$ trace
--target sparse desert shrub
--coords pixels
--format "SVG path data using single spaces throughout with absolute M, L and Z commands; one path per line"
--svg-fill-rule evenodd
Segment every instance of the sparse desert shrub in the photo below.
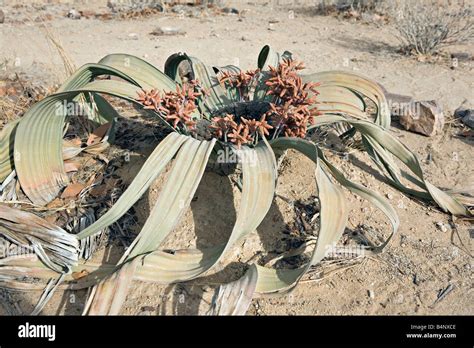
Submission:
M 436 1 L 404 1 L 394 6 L 392 15 L 397 32 L 396 37 L 400 40 L 402 51 L 406 53 L 413 53 L 419 55 L 430 55 L 436 53 L 443 47 L 451 45 L 469 42 L 474 39 L 474 19 L 471 7 L 462 3 L 450 5 L 443 2 L 443 5 Z

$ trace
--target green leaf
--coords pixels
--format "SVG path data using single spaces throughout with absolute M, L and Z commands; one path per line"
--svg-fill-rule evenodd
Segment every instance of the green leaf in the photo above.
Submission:
M 360 96 L 364 96 L 370 99 L 375 103 L 377 110 L 377 114 L 374 122 L 386 129 L 390 128 L 391 117 L 390 110 L 384 93 L 380 85 L 363 76 L 357 74 L 341 71 L 326 71 L 328 72 L 323 72 L 302 76 L 303 82 L 311 82 L 320 83 L 322 88 L 329 86 L 336 86 L 350 90 Z M 347 103 L 348 101 L 347 97 L 342 97 L 334 101 L 341 103 Z M 327 114 L 331 114 L 331 110 L 325 113 Z
M 117 201 L 101 218 L 78 234 L 77 238 L 81 240 L 94 235 L 112 224 L 125 214 L 142 196 L 179 150 L 184 142 L 189 139 L 187 137 L 176 133 L 171 133 L 159 144 L 147 159 L 138 173 L 130 184 Z
M 155 251 L 143 257 L 136 275 L 136 279 L 144 281 L 151 281 L 166 284 L 194 279 L 210 269 L 237 243 L 243 240 L 247 235 L 255 230 L 264 218 L 270 208 L 274 195 L 276 176 L 276 162 L 272 151 L 266 145 L 262 144 L 253 149 L 244 146 L 237 153 L 242 163 L 243 183 L 241 202 L 237 215 L 237 219 L 230 237 L 227 243 L 203 250 L 177 250 L 172 254 L 161 251 Z
M 85 310 L 90 314 L 117 314 L 126 296 L 128 289 L 128 284 L 132 281 L 137 259 L 130 261 L 138 256 L 155 251 L 166 237 L 175 227 L 189 206 L 204 172 L 210 154 L 215 144 L 215 140 L 209 142 L 195 140 L 189 137 L 184 143 L 177 157 L 168 179 L 141 231 L 119 262 L 119 269 L 110 277 L 104 280 L 94 288 Z
M 376 164 L 381 168 L 388 168 L 388 175 L 384 170 L 383 173 L 392 185 L 403 192 L 410 194 L 415 194 L 435 201 L 444 211 L 449 212 L 454 215 L 467 216 L 472 216 L 468 209 L 453 196 L 448 193 L 437 188 L 424 179 L 423 171 L 416 155 L 412 152 L 396 138 L 380 126 L 364 120 L 356 120 L 347 117 L 333 115 L 335 116 L 321 116 L 316 118 L 316 124 L 308 128 L 309 129 L 332 123 L 341 122 L 346 122 L 357 129 L 362 135 L 368 147 L 367 151 Z M 397 173 L 396 164 L 391 160 L 390 155 L 394 155 L 413 172 L 416 180 L 411 180 L 425 191 L 418 194 L 412 189 L 401 183 Z
M 254 95 L 254 101 L 266 101 L 271 102 L 275 97 L 271 95 L 267 95 L 268 90 L 268 86 L 266 84 L 267 80 L 272 77 L 269 71 L 270 66 L 276 68 L 283 59 L 292 59 L 292 52 L 286 51 L 281 54 L 275 51 L 269 46 L 265 45 L 260 52 L 258 58 L 258 68 L 260 69 L 260 73 L 257 77 Z
M 15 167 L 22 189 L 31 201 L 37 204 L 46 204 L 55 198 L 62 187 L 66 186 L 68 178 L 64 170 L 62 146 L 63 129 L 67 111 L 64 107 L 64 102 L 69 103 L 78 95 L 85 92 L 102 93 L 118 97 L 129 101 L 138 104 L 135 99 L 140 87 L 125 82 L 105 80 L 90 82 L 74 90 L 60 92 L 47 97 L 29 109 L 21 120 L 16 131 L 15 144 Z
M 211 305 L 210 315 L 245 315 L 249 307 L 257 285 L 258 273 L 256 266 L 252 265 L 243 277 L 233 282 L 223 285 L 218 288 Z
M 170 91 L 175 91 L 177 84 L 165 74 L 149 63 L 137 57 L 126 54 L 111 54 L 101 59 L 99 63 L 116 69 L 121 72 L 130 77 L 140 85 L 144 89 L 151 89 L 155 88 L 159 90 Z

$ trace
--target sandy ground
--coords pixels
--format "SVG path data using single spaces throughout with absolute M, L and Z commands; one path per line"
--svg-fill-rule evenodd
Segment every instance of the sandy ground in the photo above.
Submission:
M 463 103 L 465 107 L 474 107 L 474 86 L 473 61 L 462 61 L 454 70 L 449 59 L 434 64 L 399 55 L 396 51 L 396 40 L 389 25 L 366 24 L 313 15 L 306 8 L 290 12 L 285 8 L 240 3 L 235 5 L 240 9 L 246 9 L 244 16 L 213 16 L 205 18 L 182 18 L 160 15 L 138 20 L 109 20 L 55 18 L 47 22 L 77 66 L 98 60 L 106 54 L 121 52 L 139 56 L 161 68 L 169 55 L 180 51 L 197 56 L 210 65 L 236 64 L 244 68 L 254 68 L 260 48 L 267 43 L 278 51 L 289 50 L 308 67 L 307 72 L 340 69 L 359 72 L 380 82 L 391 92 L 410 95 L 419 100 L 436 100 L 443 106 L 448 122 L 442 134 L 429 138 L 403 131 L 395 122 L 391 131 L 419 156 L 429 181 L 444 188 L 461 187 L 474 182 L 473 139 L 454 137 L 461 130 L 452 119 L 453 111 Z M 467 221 L 457 220 L 453 223 L 447 215 L 410 199 L 385 184 L 365 154 L 355 152 L 346 161 L 329 151 L 330 159 L 351 178 L 387 196 L 396 208 L 401 220 L 400 231 L 384 254 L 364 261 L 349 269 L 321 279 L 300 284 L 293 293 L 284 297 L 254 300 L 248 313 L 253 315 L 350 314 L 473 314 L 472 263 L 472 239 L 474 228 Z M 163 286 L 134 282 L 122 314 L 204 314 L 216 284 L 236 279 L 243 274 L 245 262 L 269 252 L 284 251 L 286 231 L 291 230 L 295 214 L 285 201 L 277 198 L 262 227 L 233 251 L 219 267 L 210 274 L 195 281 L 174 286 Z M 226 239 L 234 220 L 238 194 L 227 178 L 206 172 L 190 210 L 171 238 L 166 241 L 164 248 L 183 248 L 213 245 Z M 7 22 L 0 26 L 0 61 L 20 62 L 16 69 L 48 84 L 61 82 L 64 78 L 61 59 L 49 44 L 37 22 L 11 23 Z M 290 153 L 283 165 L 277 191 L 281 196 L 306 201 L 316 194 L 313 163 L 295 153 Z M 383 216 L 367 203 L 347 193 L 352 208 L 347 234 L 357 232 L 363 224 L 387 236 L 390 228 Z M 63 313 L 79 314 L 85 294 L 58 293 L 45 310 L 45 314 Z M 162 178 L 138 204 L 138 225 L 143 222 L 161 184 Z M 165 37 L 149 35 L 157 26 L 174 26 L 186 31 L 185 35 Z M 37 295 L 20 296 L 19 307 L 28 312 Z M 124 180 L 130 180 L 142 160 L 120 170 Z M 443 300 L 435 304 L 439 292 L 452 284 L 452 290 Z M 474 46 L 453 47 L 453 52 L 474 53 Z M 451 227 L 444 233 L 435 226 L 438 221 Z M 149 153 L 155 144 L 151 140 L 142 153 Z M 113 255 L 119 252 L 112 247 L 108 252 Z M 432 161 L 426 160 L 430 152 Z

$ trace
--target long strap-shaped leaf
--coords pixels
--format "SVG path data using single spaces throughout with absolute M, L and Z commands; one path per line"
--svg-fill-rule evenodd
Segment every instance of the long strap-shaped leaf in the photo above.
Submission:
M 347 113 L 358 116 L 360 118 L 366 118 L 365 110 L 366 106 L 363 100 L 355 93 L 352 90 L 338 86 L 332 85 L 324 85 L 317 87 L 318 94 L 317 99 L 317 108 L 320 113 Z
M 145 254 L 156 250 L 167 236 L 175 227 L 186 210 L 189 206 L 191 201 L 200 182 L 216 140 L 208 141 L 199 141 L 189 137 L 179 153 L 169 177 L 161 193 L 140 233 L 137 237 L 127 253 L 123 256 L 121 262 L 131 259 L 139 255 Z
M 99 64 L 101 64 L 114 68 L 135 80 L 142 88 L 147 89 L 157 88 L 169 91 L 174 91 L 176 87 L 176 83 L 165 74 L 149 63 L 135 56 L 127 54 L 112 54 L 106 56 L 99 61 Z
M 83 249 L 87 244 L 88 237 L 92 236 L 117 220 L 137 201 L 176 153 L 181 146 L 188 138 L 176 133 L 171 133 L 161 142 L 149 157 L 133 181 L 110 210 L 95 223 L 83 231 L 77 236 L 71 235 L 64 232 L 63 234 L 74 241 L 76 247 L 72 249 L 66 244 L 67 250 L 70 254 L 66 254 L 66 265 L 67 269 L 73 268 L 77 263 L 79 254 L 77 237 L 81 242 Z M 127 279 L 132 279 L 134 269 L 127 265 L 127 267 L 121 268 L 117 274 L 112 275 L 112 277 L 103 281 L 99 286 L 99 294 L 106 293 L 114 298 L 103 297 L 104 301 L 109 298 L 110 302 L 107 308 L 115 309 L 122 300 L 119 296 L 128 288 Z M 49 268 L 58 271 L 62 271 L 62 269 L 57 269 L 54 263 L 48 262 L 50 258 L 57 263 L 61 260 L 60 266 L 64 263 L 64 251 L 58 247 L 49 250 L 50 256 L 43 251 L 43 244 L 47 248 L 51 249 L 51 242 L 46 238 L 51 232 L 47 229 L 47 233 L 39 231 L 40 235 L 34 234 L 33 237 L 40 237 L 40 239 L 33 239 L 29 238 L 28 240 L 35 248 L 35 252 Z M 88 275 L 87 283 L 82 286 L 92 286 L 102 278 L 109 273 L 103 273 L 100 269 L 96 271 L 101 278 L 97 278 L 92 275 Z M 5 266 L 0 268 L 0 274 L 8 274 L 9 270 Z M 6 282 L 8 284 L 15 284 L 15 279 L 11 279 Z M 39 218 L 32 214 L 32 220 Z M 3 283 L 0 276 L 0 285 Z M 108 291 L 113 288 L 112 294 Z M 80 268 L 80 273 L 84 270 Z M 117 296 L 112 296 L 117 292 Z
M 273 269 L 256 265 L 258 276 L 255 289 L 255 295 L 263 296 L 277 293 L 281 294 L 292 290 L 311 266 L 320 262 L 324 257 L 329 248 L 333 246 L 340 238 L 346 226 L 348 215 L 348 209 L 346 205 L 344 195 L 341 188 L 333 183 L 321 165 L 315 145 L 301 139 L 294 140 L 289 138 L 282 138 L 272 142 L 272 146 L 276 148 L 293 148 L 301 152 L 315 162 L 316 166 L 316 180 L 321 207 L 320 218 L 321 218 L 320 229 L 316 246 L 313 250 L 311 258 L 307 264 L 297 269 Z M 245 281 L 241 283 L 245 286 Z M 234 288 L 234 293 L 238 290 Z M 242 292 L 245 288 L 246 287 L 242 287 Z
M 36 204 L 46 204 L 57 196 L 58 192 L 69 181 L 64 170 L 62 147 L 63 128 L 66 115 L 63 106 L 63 101 L 70 101 L 79 94 L 85 92 L 103 93 L 116 96 L 134 103 L 140 87 L 128 83 L 117 81 L 94 81 L 74 90 L 62 92 L 47 97 L 32 107 L 21 120 L 16 131 L 15 144 L 15 166 L 21 186 L 26 195 Z
M 264 218 L 270 208 L 274 195 L 276 176 L 276 162 L 272 151 L 267 146 L 262 144 L 253 149 L 242 147 L 238 154 L 242 161 L 243 184 L 241 201 L 235 225 L 227 243 L 203 250 L 178 250 L 172 254 L 160 251 L 153 252 L 142 258 L 141 268 L 137 270 L 136 278 L 142 280 L 151 280 L 155 282 L 166 284 L 194 279 L 210 269 L 239 241 L 255 230 Z
M 215 297 L 213 299 L 211 306 L 210 315 L 245 315 L 249 307 L 256 288 L 258 277 L 258 271 L 255 265 L 252 265 L 243 277 L 233 282 L 221 286 L 217 289 Z
M 414 182 L 421 188 L 445 211 L 454 215 L 467 216 L 473 216 L 465 206 L 448 193 L 439 189 L 424 179 L 423 171 L 416 155 L 412 152 L 396 138 L 379 126 L 367 121 L 361 120 L 356 120 L 342 116 L 332 115 L 334 116 L 323 116 L 316 118 L 316 124 L 309 128 L 312 128 L 327 124 L 338 122 L 346 122 L 354 127 L 368 140 L 367 142 L 370 146 L 369 151 L 369 155 L 372 151 L 372 158 L 382 169 L 387 163 L 387 161 L 391 161 L 390 165 L 391 169 L 388 176 L 384 173 L 390 183 L 399 189 L 409 194 L 413 194 L 413 190 L 402 184 L 395 173 L 394 169 L 396 166 L 390 159 L 390 153 L 403 162 L 414 174 L 418 181 Z
M 0 182 L 3 182 L 14 169 L 13 155 L 14 151 L 14 140 L 16 129 L 18 125 L 19 119 L 6 124 L 0 133 Z
M 192 79 L 198 80 L 202 88 L 203 88 L 210 94 L 204 99 L 206 100 L 201 99 L 199 106 L 201 113 L 205 113 L 209 115 L 221 108 L 232 103 L 232 100 L 228 97 L 224 88 L 220 84 L 216 74 L 212 68 L 207 66 L 197 58 L 189 56 L 183 53 L 178 53 L 170 56 L 165 63 L 165 73 L 172 79 L 181 84 L 182 84 L 181 76 L 179 74 L 179 67 L 182 62 L 188 62 Z
M 82 67 L 61 86 L 57 93 L 42 100 L 29 109 L 20 122 L 17 129 L 15 140 L 15 165 L 20 183 L 24 192 L 34 203 L 45 204 L 56 197 L 60 189 L 66 185 L 68 179 L 65 173 L 62 158 L 62 133 L 67 110 L 64 106 L 63 102 L 72 102 L 76 96 L 84 92 L 94 92 L 101 92 L 118 96 L 134 102 L 144 80 L 136 80 L 146 75 L 140 74 L 144 71 L 150 75 L 151 83 L 156 88 L 169 90 L 175 87 L 172 81 L 162 73 L 161 79 L 144 68 L 150 69 L 150 67 L 138 58 L 127 56 L 130 61 L 130 66 L 121 66 L 116 62 L 123 56 L 111 56 L 103 60 L 111 66 L 100 64 L 87 64 Z M 91 83 L 93 79 L 101 75 L 111 75 L 124 79 L 127 83 L 115 81 L 99 81 Z M 104 86 L 114 86 L 110 91 Z M 122 68 L 123 72 L 113 66 Z M 126 72 L 130 73 L 134 76 L 129 76 Z M 36 175 L 31 175 L 32 171 Z M 142 71 L 138 71 L 141 67 Z
M 316 165 L 316 170 L 315 172 L 319 198 L 321 204 L 320 221 L 320 229 L 316 246 L 313 251 L 309 262 L 304 266 L 300 268 L 291 270 L 273 269 L 257 266 L 258 272 L 258 278 L 256 292 L 260 294 L 282 293 L 291 290 L 312 265 L 319 263 L 324 257 L 329 248 L 333 246 L 341 237 L 347 223 L 348 211 L 342 189 L 333 183 L 326 172 L 321 165 L 318 155 L 317 147 L 313 144 L 307 141 L 301 139 L 285 138 L 279 138 L 271 142 L 273 149 L 287 149 L 291 148 L 300 152 L 313 161 Z
M 140 233 L 119 262 L 120 269 L 110 277 L 102 281 L 94 290 L 84 313 L 91 314 L 117 314 L 126 296 L 128 285 L 124 286 L 119 284 L 125 277 L 129 283 L 133 278 L 135 267 L 129 264 L 136 264 L 137 260 L 129 261 L 138 256 L 156 250 L 163 240 L 175 227 L 190 204 L 204 172 L 210 154 L 216 141 L 197 141 L 189 137 L 181 149 L 168 179 Z
M 153 182 L 161 173 L 165 167 L 175 155 L 183 144 L 188 138 L 185 136 L 175 133 L 171 133 L 159 144 L 147 159 L 136 176 L 114 205 L 101 218 L 78 234 L 77 237 L 80 241 L 95 234 L 116 221 L 128 211 L 140 198 Z
M 341 189 L 332 182 L 319 164 L 316 148 L 310 143 L 303 146 L 292 142 L 292 139 L 281 139 L 287 143 L 273 144 L 277 147 L 280 146 L 296 148 L 317 163 L 316 174 L 321 203 L 321 226 L 327 226 L 319 232 L 320 240 L 313 252 L 311 262 L 301 268 L 292 270 L 280 270 L 257 266 L 258 274 L 258 279 L 255 289 L 256 293 L 261 295 L 286 292 L 294 287 L 299 279 L 304 275 L 311 265 L 320 261 L 328 248 L 339 239 L 344 229 L 347 218 L 347 211 Z M 157 251 L 142 258 L 135 271 L 135 279 L 143 281 L 163 283 L 169 283 L 193 279 L 209 269 L 219 260 L 223 253 L 224 247 L 219 246 L 202 251 L 192 250 L 177 251 L 173 254 Z M 230 240 L 238 240 L 256 228 L 265 215 L 273 196 L 274 183 L 268 188 L 268 184 L 274 180 L 275 160 L 270 157 L 269 162 L 262 168 L 272 168 L 272 170 L 264 170 L 243 165 L 244 176 L 241 207 L 237 218 L 241 223 L 237 222 Z M 260 190 L 263 197 L 268 197 L 262 201 L 268 204 L 266 210 L 261 204 L 244 206 L 244 202 L 254 202 L 258 200 Z M 245 298 L 246 304 L 250 295 L 246 293 Z M 262 155 L 257 163 L 263 164 Z M 255 181 L 249 181 L 253 177 L 260 178 Z M 245 173 L 254 174 L 250 178 Z M 231 247 L 231 243 L 227 243 L 227 249 Z M 12 286 L 18 283 L 12 280 Z M 264 192 L 272 192 L 271 196 Z M 84 283 L 84 287 L 91 283 Z M 74 287 L 81 288 L 80 284 Z M 238 311 L 242 312 L 242 306 Z M 260 176 L 255 174 L 261 172 Z
M 320 149 L 313 144 L 302 139 L 280 138 L 271 142 L 275 150 L 292 148 L 299 151 L 315 162 L 317 166 L 316 173 L 316 178 L 321 204 L 321 227 L 316 248 L 313 251 L 310 262 L 301 268 L 289 270 L 281 269 L 273 269 L 257 265 L 258 277 L 255 293 L 260 296 L 278 293 L 284 293 L 290 291 L 307 271 L 311 265 L 317 264 L 323 257 L 328 248 L 335 244 L 343 232 L 347 219 L 347 208 L 341 190 L 331 182 L 324 168 L 323 163 L 326 167 L 339 182 L 353 192 L 367 199 L 381 209 L 387 216 L 392 224 L 393 232 L 382 245 L 374 248 L 372 252 L 380 252 L 387 244 L 393 234 L 398 229 L 399 221 L 396 213 L 384 198 L 358 184 L 349 181 L 333 166 L 327 160 Z M 238 292 L 236 288 L 238 281 L 232 283 L 232 292 Z M 240 291 L 245 290 L 244 282 Z M 222 305 L 221 302 L 213 305 Z
M 367 78 L 357 74 L 343 71 L 328 71 L 307 75 L 303 75 L 302 78 L 304 82 L 314 82 L 321 83 L 321 86 L 337 86 L 351 90 L 372 100 L 376 104 L 377 110 L 377 115 L 374 122 L 386 129 L 390 128 L 391 117 L 390 110 L 384 93 L 379 84 L 376 83 Z M 348 101 L 342 98 L 338 103 L 345 103 Z

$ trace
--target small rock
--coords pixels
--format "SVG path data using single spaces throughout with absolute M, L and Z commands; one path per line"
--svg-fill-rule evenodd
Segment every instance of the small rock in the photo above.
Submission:
M 389 193 L 387 193 L 386 196 L 389 200 L 393 199 L 393 195 Z
M 461 121 L 467 126 L 474 129 L 474 110 L 472 109 L 465 109 L 460 107 L 455 111 L 454 116 L 458 118 L 461 118 Z
M 78 11 L 74 9 L 72 9 L 68 12 L 67 17 L 69 18 L 79 20 L 77 19 L 81 19 L 81 13 Z
M 128 36 L 128 38 L 134 40 L 138 40 L 139 38 L 137 33 L 130 33 Z
M 247 37 L 243 36 L 241 38 L 242 41 L 248 41 Z
M 276 18 L 271 18 L 267 21 L 271 24 L 275 24 L 281 22 Z
M 0 8 L 0 24 L 4 23 L 5 19 L 5 17 L 4 13 Z
M 448 231 L 448 229 L 444 223 L 442 222 L 438 222 L 437 221 L 436 226 L 440 231 L 444 232 L 444 233 Z
M 444 115 L 442 109 L 436 101 L 419 101 L 411 103 L 408 107 L 401 110 L 400 119 L 400 123 L 406 130 L 422 134 L 428 136 L 432 136 L 441 131 L 444 125 Z

